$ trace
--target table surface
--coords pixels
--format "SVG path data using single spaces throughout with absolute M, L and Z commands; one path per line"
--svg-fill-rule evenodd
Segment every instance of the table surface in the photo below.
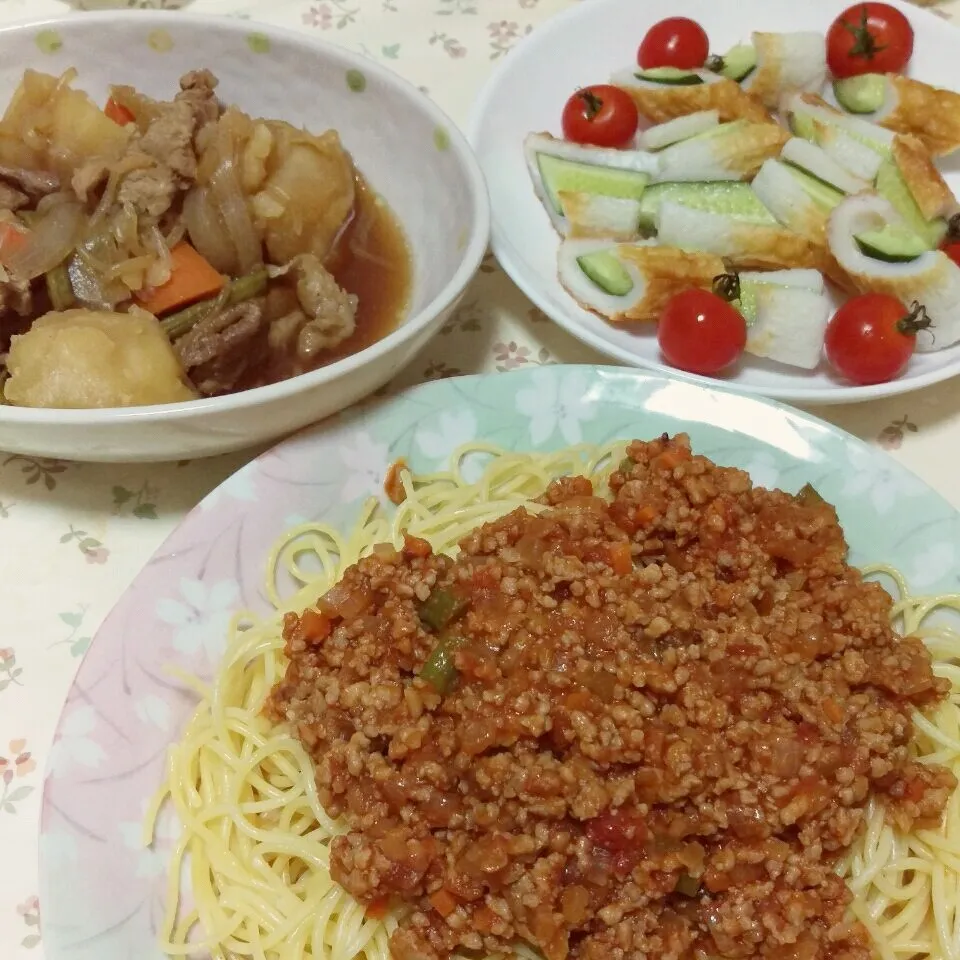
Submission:
M 6 960 L 42 956 L 36 846 L 43 769 L 61 706 L 82 656 L 98 626 L 140 568 L 180 520 L 209 491 L 259 451 L 250 451 L 209 460 L 148 466 L 84 465 L 0 454 L 0 572 L 5 627 L 0 636 L 0 956 Z M 294 28 L 374 57 L 422 87 L 458 122 L 464 122 L 472 99 L 493 68 L 517 41 L 573 0 L 7 0 L 0 0 L 0 22 L 61 14 L 70 9 L 189 7 L 197 12 L 247 17 Z M 502 371 L 549 363 L 606 362 L 556 327 L 524 298 L 489 257 L 456 315 L 393 384 L 392 388 L 459 374 Z M 960 459 L 960 397 L 954 381 L 903 397 L 858 405 L 809 408 L 814 413 L 887 450 L 960 508 L 960 487 L 954 476 Z M 946 17 L 960 19 L 960 0 L 937 6 Z

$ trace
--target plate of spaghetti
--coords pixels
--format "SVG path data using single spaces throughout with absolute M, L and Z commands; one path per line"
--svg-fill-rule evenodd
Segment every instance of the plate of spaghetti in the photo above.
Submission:
M 45 784 L 40 856 L 47 960 L 202 958 L 417 960 L 517 955 L 529 960 L 772 958 L 779 960 L 949 960 L 960 957 L 960 514 L 889 457 L 824 423 L 775 404 L 633 370 L 553 366 L 514 374 L 438 381 L 355 409 L 285 442 L 242 469 L 200 504 L 148 563 L 95 637 L 62 712 Z

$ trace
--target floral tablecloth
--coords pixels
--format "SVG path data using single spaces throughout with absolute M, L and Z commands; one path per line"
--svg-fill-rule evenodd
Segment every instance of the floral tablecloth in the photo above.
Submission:
M 0 959 L 13 960 L 42 954 L 36 847 L 41 778 L 60 708 L 78 664 L 99 624 L 139 569 L 190 508 L 258 450 L 211 460 L 146 466 L 82 465 L 0 454 L 0 786 Z M 292 27 L 360 51 L 383 62 L 423 88 L 456 120 L 464 121 L 472 99 L 498 60 L 537 25 L 576 0 L 0 0 L 0 22 L 111 7 L 187 7 L 199 12 L 249 18 Z M 551 363 L 605 362 L 556 327 L 526 300 L 488 257 L 457 315 L 392 386 L 467 373 L 501 371 Z M 960 508 L 960 388 L 950 382 L 900 399 L 812 411 L 887 449 Z M 960 16 L 960 0 L 938 6 L 946 17 Z

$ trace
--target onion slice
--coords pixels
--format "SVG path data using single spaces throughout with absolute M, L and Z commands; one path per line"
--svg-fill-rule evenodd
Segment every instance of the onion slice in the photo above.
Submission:
M 5 266 L 18 278 L 24 281 L 30 281 L 45 274 L 63 262 L 75 248 L 79 240 L 84 219 L 83 207 L 78 203 L 61 203 L 54 206 L 33 225 L 24 244 L 6 255 Z

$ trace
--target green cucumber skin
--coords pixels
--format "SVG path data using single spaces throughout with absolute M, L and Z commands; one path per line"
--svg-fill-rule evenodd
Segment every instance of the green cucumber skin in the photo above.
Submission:
M 756 69 L 757 61 L 755 49 L 750 45 L 745 44 L 734 46 L 722 57 L 723 65 L 719 71 L 720 75 L 739 83 L 743 82 Z
M 588 279 L 604 292 L 612 296 L 625 296 L 633 290 L 634 284 L 626 270 L 613 254 L 606 250 L 601 250 L 593 253 L 583 255 L 577 258 L 577 264 Z
M 611 167 L 593 166 L 587 163 L 556 157 L 550 154 L 542 153 L 537 155 L 537 164 L 545 190 L 556 213 L 563 215 L 558 193 L 568 185 L 560 181 L 565 176 L 575 182 L 576 178 L 581 178 L 586 186 L 594 187 L 584 192 L 620 198 L 639 200 L 645 190 L 650 178 L 648 174 Z
M 683 86 L 698 85 L 704 82 L 700 76 L 691 71 L 684 71 L 669 67 L 659 67 L 635 72 L 634 76 L 638 79 L 660 84 L 674 86 Z
M 776 220 L 763 206 L 748 184 L 734 181 L 725 182 L 667 182 L 650 185 L 640 201 L 640 229 L 651 234 L 656 231 L 656 217 L 662 202 L 667 199 L 691 206 L 699 210 L 733 216 L 748 222 L 776 224 Z M 727 202 L 722 202 L 723 195 L 727 197 Z M 746 202 L 739 202 L 738 195 Z
M 834 95 L 841 107 L 850 113 L 861 115 L 875 113 L 882 105 L 885 98 L 885 82 L 883 76 L 876 74 L 866 74 L 835 80 L 833 84 Z
M 861 252 L 866 256 L 879 261 L 889 263 L 904 263 L 911 262 L 919 258 L 923 254 L 899 254 L 884 250 L 870 243 L 864 241 L 858 236 L 853 238 Z

